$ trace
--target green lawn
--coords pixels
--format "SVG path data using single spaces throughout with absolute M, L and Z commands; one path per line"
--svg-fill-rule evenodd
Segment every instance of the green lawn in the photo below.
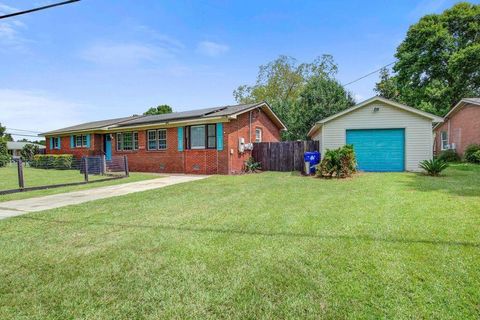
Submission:
M 33 187 L 47 185 L 82 182 L 84 181 L 84 175 L 77 170 L 50 170 L 24 167 L 24 175 L 25 187 Z M 159 175 L 147 173 L 131 173 L 129 178 L 100 182 L 82 185 L 24 192 L 4 195 L 0 195 L 0 202 L 27 198 L 39 196 L 93 188 L 104 186 L 150 179 L 159 177 Z M 18 188 L 18 177 L 16 164 L 0 168 L 0 190 L 14 189 Z M 89 175 L 89 181 L 92 181 L 109 178 L 108 177 L 99 175 Z
M 480 166 L 457 165 L 448 169 L 445 177 L 433 178 L 410 173 L 361 174 L 352 179 L 339 181 L 314 179 L 286 173 L 268 173 L 238 176 L 216 176 L 195 182 L 18 217 L 0 221 L 0 318 L 70 319 L 75 318 L 102 319 L 234 318 L 241 319 L 329 318 L 444 319 L 478 319 L 480 315 Z

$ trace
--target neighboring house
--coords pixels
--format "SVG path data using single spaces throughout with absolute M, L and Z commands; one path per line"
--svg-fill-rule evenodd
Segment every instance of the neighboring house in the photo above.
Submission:
M 73 154 L 77 157 L 88 155 L 105 155 L 107 160 L 114 156 L 127 155 L 130 170 L 137 171 L 176 173 L 223 174 L 237 173 L 243 170 L 245 161 L 251 156 L 251 142 L 275 142 L 280 140 L 280 132 L 287 129 L 265 101 L 260 103 L 228 106 L 158 115 L 137 116 L 86 123 L 41 134 L 46 137 L 48 154 Z
M 460 156 L 462 156 L 467 146 L 475 143 L 480 145 L 480 98 L 465 98 L 458 103 L 446 114 L 444 123 L 437 124 L 434 128 L 435 143 L 434 144 L 434 152 L 437 153 L 447 149 L 455 149 Z
M 19 142 L 7 141 L 7 149 L 9 153 L 12 157 L 14 159 L 19 159 L 21 156 L 21 151 L 25 145 L 30 144 L 36 145 L 39 149 L 41 154 L 42 153 L 43 153 L 46 147 L 42 145 L 29 142 Z
M 355 151 L 359 170 L 368 171 L 420 171 L 419 165 L 420 161 L 432 158 L 432 146 L 433 140 L 432 127 L 433 123 L 439 123 L 443 121 L 441 117 L 398 103 L 379 97 L 373 97 L 348 109 L 317 122 L 308 133 L 309 137 L 320 142 L 320 150 L 323 155 L 327 149 L 337 148 L 347 144 L 352 144 Z

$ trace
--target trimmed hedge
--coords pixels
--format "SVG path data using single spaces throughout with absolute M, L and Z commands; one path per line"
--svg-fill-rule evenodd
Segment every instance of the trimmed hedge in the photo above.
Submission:
M 31 167 L 45 169 L 71 169 L 73 162 L 73 155 L 69 154 L 63 154 L 61 155 L 35 155 L 30 163 Z

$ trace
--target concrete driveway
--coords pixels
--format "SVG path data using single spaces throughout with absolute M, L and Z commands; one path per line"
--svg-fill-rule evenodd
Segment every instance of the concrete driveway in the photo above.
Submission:
M 209 176 L 177 175 L 173 175 L 156 179 L 142 181 L 122 184 L 111 186 L 102 187 L 79 191 L 65 193 L 46 196 L 12 201 L 0 202 L 0 219 L 22 215 L 31 212 L 36 212 L 71 205 L 79 204 L 90 201 L 101 199 L 154 189 L 160 188 L 181 183 L 199 180 L 207 178 Z

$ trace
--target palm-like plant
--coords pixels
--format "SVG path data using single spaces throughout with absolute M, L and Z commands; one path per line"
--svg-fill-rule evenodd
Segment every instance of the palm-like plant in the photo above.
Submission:
M 420 167 L 425 170 L 426 173 L 431 176 L 439 176 L 441 172 L 447 168 L 449 166 L 448 163 L 440 159 L 436 158 L 435 160 L 435 158 L 430 160 L 425 160 L 421 162 L 420 163 Z

